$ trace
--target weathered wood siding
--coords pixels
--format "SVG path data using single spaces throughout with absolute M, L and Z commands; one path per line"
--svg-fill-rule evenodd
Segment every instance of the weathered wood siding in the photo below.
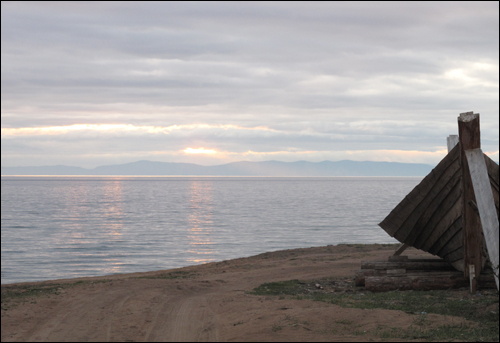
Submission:
M 402 242 L 414 247 L 441 257 L 457 269 L 463 272 L 463 262 L 464 254 L 462 213 L 463 211 L 461 181 L 462 177 L 459 158 L 460 152 L 458 144 L 450 152 L 391 212 L 379 225 L 383 229 L 391 236 Z M 499 166 L 484 154 L 498 215 L 499 209 Z

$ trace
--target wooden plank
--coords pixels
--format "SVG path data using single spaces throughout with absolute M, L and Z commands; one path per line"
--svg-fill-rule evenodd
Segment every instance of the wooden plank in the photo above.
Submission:
M 447 222 L 452 221 L 448 224 L 451 225 L 457 218 L 461 216 L 462 206 L 460 199 L 461 190 L 459 182 L 457 182 L 451 192 L 449 192 L 439 205 L 431 214 L 430 218 L 421 231 L 418 236 L 411 241 L 408 238 L 408 243 L 415 247 L 425 251 L 435 242 L 447 227 L 438 226 L 444 221 L 442 220 L 446 217 Z M 432 244 L 427 244 L 429 239 L 433 238 Z M 440 228 L 439 232 L 435 231 L 439 228 Z
M 392 237 L 418 205 L 423 201 L 432 189 L 439 178 L 455 161 L 459 155 L 459 149 L 457 145 L 450 154 L 446 155 L 434 169 L 390 212 L 390 214 L 378 225 L 383 229 Z
M 462 244 L 460 247 L 453 251 L 452 251 L 443 257 L 447 262 L 452 263 L 456 261 L 464 259 L 463 258 L 463 253 L 464 255 L 463 249 L 464 251 L 464 247 Z M 463 265 L 462 267 L 459 268 L 463 268 Z
M 408 244 L 404 243 L 403 244 L 402 243 L 394 253 L 393 256 L 400 256 L 402 252 L 404 252 L 409 246 Z
M 454 251 L 463 245 L 463 239 L 462 220 L 460 216 L 452 225 L 446 233 L 436 242 L 434 246 L 429 249 L 429 252 L 443 258 L 450 252 Z
M 446 255 L 448 251 L 455 250 L 457 247 L 446 246 L 450 242 L 462 228 L 462 221 L 461 216 L 458 216 L 436 241 L 428 250 L 429 253 L 440 256 L 441 255 Z M 461 204 L 461 201 L 457 201 L 457 203 Z
M 500 183 L 499 169 L 499 165 L 486 155 L 484 155 L 485 159 L 485 162 L 487 166 L 489 177 L 495 182 L 497 190 Z
M 485 239 L 489 257 L 493 267 L 494 273 L 498 276 L 499 256 L 499 223 L 490 182 L 485 161 L 482 150 L 478 148 L 465 151 L 468 164 L 477 206 L 479 211 L 482 229 Z M 498 277 L 496 277 L 496 283 L 498 289 Z
M 411 260 L 395 262 L 377 261 L 361 261 L 361 269 L 369 269 L 384 270 L 395 269 L 418 270 L 453 270 L 452 266 L 447 262 L 441 259 L 424 259 L 420 260 Z
M 403 242 L 411 244 L 411 242 L 405 242 L 406 238 L 412 230 L 417 221 L 425 211 L 432 213 L 433 209 L 428 207 L 434 204 L 432 201 L 436 196 L 442 196 L 442 190 L 453 176 L 459 171 L 460 167 L 458 159 L 458 149 L 451 154 L 447 155 L 435 169 L 418 185 L 408 194 L 405 198 L 389 215 L 380 225 L 384 229 L 383 223 L 391 221 L 399 225 L 392 233 L 388 232 L 390 235 Z
M 459 168 L 453 178 L 448 182 L 439 195 L 434 198 L 426 211 L 416 221 L 414 229 L 409 234 L 404 241 L 412 246 L 421 246 L 424 240 L 429 236 L 441 219 L 454 205 L 460 197 L 461 192 L 460 187 L 460 171 Z
M 456 195 L 455 198 L 460 196 L 459 184 L 461 175 L 460 172 L 460 165 L 457 158 L 442 175 L 428 195 L 412 212 L 394 235 L 395 238 L 412 246 L 414 245 L 415 241 L 428 226 L 428 222 L 430 218 L 436 215 L 441 215 L 438 212 L 439 208 L 443 206 L 442 203 L 444 199 L 448 198 L 449 194 L 454 191 Z M 450 201 L 454 201 L 452 198 Z
M 439 222 L 435 225 L 433 229 L 430 233 L 421 244 L 415 244 L 414 246 L 425 251 L 429 251 L 432 246 L 445 234 L 446 230 L 449 230 L 450 228 L 457 219 L 461 217 L 462 205 L 460 199 L 452 199 L 457 200 L 446 213 L 445 215 L 441 215 Z M 436 211 L 437 214 L 440 211 Z M 445 205 L 448 207 L 448 204 Z
M 470 202 L 476 203 L 469 167 L 465 153 L 466 150 L 475 149 L 480 148 L 480 127 L 479 114 L 475 114 L 470 112 L 460 114 L 458 121 L 460 148 L 460 160 L 462 171 L 462 189 L 463 211 L 462 215 L 464 232 L 464 270 L 466 279 L 469 279 L 469 265 L 473 264 L 476 275 L 480 274 L 483 262 L 482 257 L 482 237 L 480 220 L 472 207 L 467 204 Z M 470 290 L 475 293 L 475 288 Z
M 450 245 L 449 250 L 451 251 L 447 254 L 443 256 L 443 259 L 452 265 L 453 265 L 454 268 L 463 272 L 463 248 L 464 250 L 463 243 L 463 230 L 461 230 L 452 240 L 449 244 Z M 454 250 L 451 250 L 452 246 L 458 246 L 458 248 Z M 455 241 L 459 239 L 461 239 L 461 243 Z M 462 261 L 461 264 L 456 261 Z M 456 245 L 454 244 L 457 243 Z
M 457 135 L 449 135 L 447 138 L 447 142 L 448 154 L 459 142 L 459 136 Z
M 487 168 L 493 195 L 496 209 L 497 211 L 497 217 L 498 217 L 500 213 L 499 198 L 499 180 L 500 174 L 499 169 L 499 165 L 490 158 L 485 154 L 484 155 L 485 161 Z

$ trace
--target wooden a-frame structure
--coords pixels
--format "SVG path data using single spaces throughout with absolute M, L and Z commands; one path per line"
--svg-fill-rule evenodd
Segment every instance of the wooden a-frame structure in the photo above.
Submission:
M 383 229 L 390 235 L 405 244 L 394 255 L 399 255 L 406 247 L 411 246 L 441 257 L 458 271 L 463 272 L 463 276 L 470 281 L 471 292 L 475 291 L 478 279 L 489 256 L 495 277 L 496 286 L 498 290 L 499 236 L 499 166 L 481 151 L 479 121 L 479 114 L 469 112 L 460 114 L 458 118 L 459 136 L 449 136 L 448 141 L 449 153 L 391 212 L 379 225 Z

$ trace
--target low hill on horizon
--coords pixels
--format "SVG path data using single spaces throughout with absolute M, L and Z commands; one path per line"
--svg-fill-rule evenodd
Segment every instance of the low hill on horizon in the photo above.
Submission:
M 234 162 L 226 164 L 213 166 L 205 166 L 189 163 L 157 162 L 143 160 L 124 164 L 101 166 L 91 169 L 61 165 L 49 166 L 14 167 L 1 167 L 1 175 L 128 175 L 145 175 L 180 176 L 302 176 L 425 176 L 432 170 L 434 166 L 426 164 L 387 162 L 355 161 L 347 160 L 337 161 L 309 162 L 305 161 L 289 162 L 270 161 L 258 162 Z

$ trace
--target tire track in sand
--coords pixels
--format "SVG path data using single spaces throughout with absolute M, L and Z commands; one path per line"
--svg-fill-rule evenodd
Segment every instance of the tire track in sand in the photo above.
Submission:
M 193 295 L 178 297 L 173 297 L 166 300 L 163 305 L 157 313 L 149 330 L 146 335 L 146 341 L 183 341 L 187 342 L 198 341 L 218 341 L 219 335 L 217 327 L 217 316 L 208 304 L 209 294 L 203 295 Z
M 124 304 L 132 295 L 120 293 L 111 295 L 107 292 L 102 294 L 96 294 L 92 296 L 86 297 L 79 301 L 68 300 L 62 303 L 56 308 L 51 311 L 47 311 L 43 319 L 38 320 L 36 325 L 30 330 L 24 334 L 22 340 L 29 341 L 75 340 L 93 340 L 100 337 L 106 341 L 110 341 L 111 326 L 114 318 L 120 311 Z M 100 312 L 100 317 L 107 318 L 105 325 L 101 325 L 102 321 L 95 317 L 96 312 Z M 99 308 L 96 308 L 95 303 L 99 303 Z
M 124 299 L 119 302 L 112 312 L 107 321 L 108 321 L 106 332 L 106 336 L 105 340 L 106 342 L 110 342 L 111 335 L 111 331 L 113 320 L 115 316 L 115 312 L 119 312 L 122 308 L 124 304 L 127 300 L 131 298 L 131 296 L 125 296 Z

